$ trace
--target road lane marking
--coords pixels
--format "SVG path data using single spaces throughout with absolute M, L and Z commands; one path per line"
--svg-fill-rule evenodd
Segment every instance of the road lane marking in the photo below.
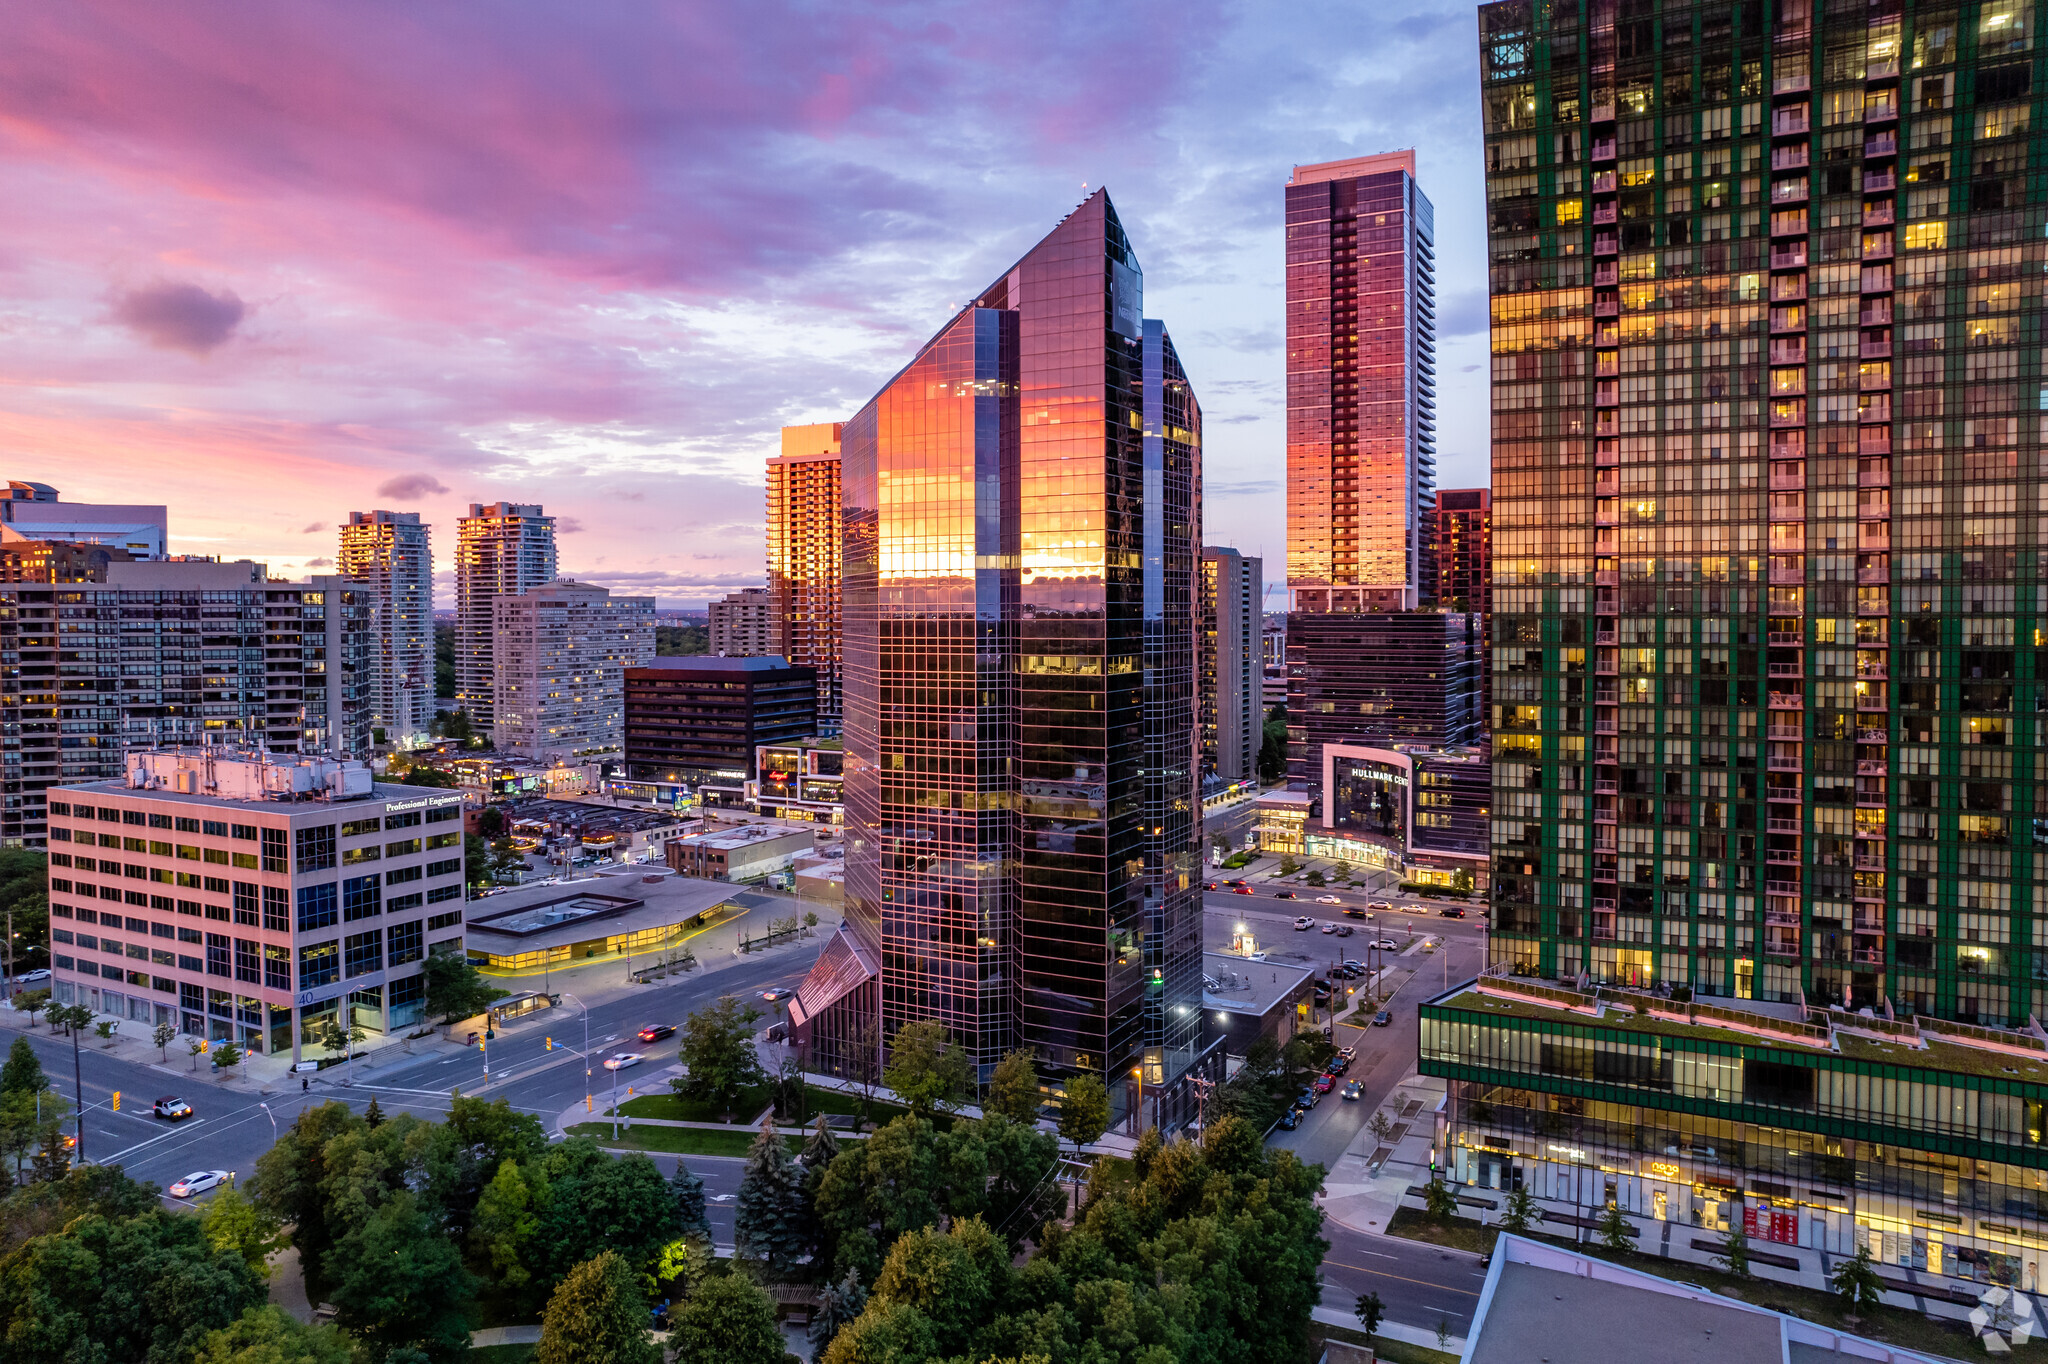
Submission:
M 93 1163 L 107 1164 L 115 1162 L 135 1151 L 180 1134 L 190 1129 L 174 1128 L 155 1137 L 133 1145 L 103 1160 L 97 1160 Z M 204 1123 L 207 1119 L 201 1118 L 194 1121 L 193 1128 Z
M 1405 1277 L 1366 1267 L 1326 1259 L 1321 1263 L 1359 1272 L 1458 1294 L 1477 1299 L 1479 1293 L 1447 1285 L 1434 1283 Z

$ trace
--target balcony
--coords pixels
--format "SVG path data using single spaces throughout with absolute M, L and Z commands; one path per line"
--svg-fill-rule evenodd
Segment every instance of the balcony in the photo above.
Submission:
M 1797 866 L 1801 865 L 1801 852 L 1796 849 L 1773 849 L 1768 850 L 1767 861 L 1772 864 Z M 1783 823 L 1791 823 L 1796 827 L 1797 821 L 1777 821 Z
M 1596 779 L 1593 785 L 1595 793 L 1612 795 L 1618 793 L 1619 785 L 1617 780 Z
M 1766 925 L 1786 927 L 1797 927 L 1801 921 L 1799 913 L 1774 910 L 1766 910 L 1763 915 L 1763 920 Z M 1787 893 L 1797 895 L 1797 887 L 1795 883 L 1793 890 Z
M 1616 141 L 1612 136 L 1604 138 L 1596 137 L 1590 141 L 1589 156 L 1590 161 L 1612 161 L 1617 158 Z M 1594 121 L 1601 121 L 1601 109 L 1605 108 L 1607 121 L 1614 118 L 1613 106 L 1595 106 Z
M 1620 302 L 1618 296 L 1596 296 L 1594 304 L 1594 314 L 1596 318 L 1615 318 L 1619 316 L 1620 308 Z
M 1770 818 L 1767 827 L 1769 833 L 1798 834 L 1803 832 L 1800 819 Z
M 1857 949 L 1851 954 L 1853 961 L 1857 963 L 1882 966 L 1885 961 L 1885 955 L 1882 949 Z
M 1864 119 L 1867 126 L 1877 125 L 1897 122 L 1899 116 L 1896 98 L 1866 103 L 1864 111 Z
M 1767 759 L 1766 766 L 1767 771 L 1798 773 L 1803 771 L 1803 757 L 1789 757 L 1773 756 Z
M 1880 171 L 1866 171 L 1863 180 L 1863 191 L 1867 193 L 1888 192 L 1895 190 L 1895 174 L 1890 168 Z M 1871 255 L 1866 251 L 1864 259 L 1872 259 Z M 1887 249 L 1884 254 L 1888 258 L 1891 253 Z
M 1768 692 L 1768 710 L 1800 710 L 1804 708 L 1804 698 L 1796 693 Z
M 1619 251 L 1619 233 L 1609 232 L 1596 232 L 1594 236 L 1593 251 L 1595 256 L 1616 256 Z
M 1768 645 L 1775 647 L 1803 647 L 1803 639 L 1799 632 L 1770 632 L 1767 637 Z
M 1804 800 L 1800 787 L 1796 785 L 1788 786 L 1773 786 L 1766 788 L 1766 800 L 1785 803 L 1800 803 Z
M 1596 194 L 1614 194 L 1617 190 L 1617 174 L 1615 170 L 1595 171 L 1591 177 L 1591 193 Z
M 1879 728 L 1859 728 L 1857 732 L 1857 742 L 1866 743 L 1889 744 L 1889 737 L 1885 729 Z
M 1891 451 L 1891 435 L 1889 427 L 1873 426 L 1859 429 L 1858 454 L 1872 456 L 1889 455 Z M 1887 470 L 1882 482 L 1889 483 L 1889 474 Z
M 1591 214 L 1591 221 L 1595 226 L 1615 224 L 1618 220 L 1618 207 L 1612 200 L 1594 204 Z M 1598 250 L 1596 237 L 1596 252 Z
M 1870 203 L 1865 205 L 1862 220 L 1864 227 L 1889 225 L 1895 222 L 1894 206 L 1889 200 L 1881 203 Z
M 1772 662 L 1767 665 L 1767 675 L 1771 677 L 1794 678 L 1804 677 L 1804 665 L 1800 662 Z
M 1864 147 L 1864 155 L 1866 159 L 1889 157 L 1895 156 L 1897 151 L 1897 137 L 1895 131 L 1888 130 L 1872 135 L 1866 135 Z
M 1613 288 L 1618 286 L 1618 262 L 1605 262 L 1595 267 L 1593 283 L 1596 288 Z
M 1809 163 L 1809 144 L 1801 143 L 1773 148 L 1771 162 L 1773 170 L 1786 170 L 1806 167 Z

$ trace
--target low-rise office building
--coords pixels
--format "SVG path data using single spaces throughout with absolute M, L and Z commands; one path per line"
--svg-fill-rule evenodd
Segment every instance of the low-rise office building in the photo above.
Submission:
M 558 968 L 606 954 L 650 954 L 664 950 L 718 918 L 731 897 L 733 888 L 675 876 L 665 871 L 605 874 L 571 883 L 527 887 L 471 902 L 466 941 L 469 959 L 483 969 L 503 972 Z
M 745 784 L 747 802 L 760 816 L 805 821 L 838 826 L 845 822 L 842 793 L 844 746 L 839 739 L 803 739 L 796 742 L 758 745 L 755 751 L 755 770 L 759 775 Z
M 182 1033 L 269 1054 L 289 1052 L 294 1060 L 339 1015 L 371 1031 L 372 1042 L 420 1023 L 425 1009 L 424 959 L 430 952 L 461 951 L 465 874 L 460 792 L 379 783 L 356 761 L 210 748 L 130 752 L 123 778 L 52 789 L 49 798 L 49 891 L 54 1000 L 140 1023 L 173 1025 Z
M 1243 1055 L 1251 1044 L 1263 1038 L 1282 1046 L 1309 1023 L 1314 974 L 1312 969 L 1225 953 L 1205 952 L 1203 959 L 1203 1008 L 1209 1016 L 1207 1035 L 1225 1037 L 1225 1049 L 1232 1055 Z
M 791 665 L 779 657 L 716 657 L 699 655 L 660 657 L 625 671 L 625 775 L 628 785 L 646 786 L 650 799 L 661 800 L 661 791 L 712 786 L 729 792 L 736 804 L 754 770 L 755 751 L 762 745 L 784 743 L 813 735 L 816 722 L 816 669 Z
M 1306 825 L 1304 847 L 1307 854 L 1398 873 L 1413 881 L 1484 889 L 1489 857 L 1492 764 L 1485 744 L 1449 748 L 1402 744 L 1387 746 L 1331 743 L 1323 746 L 1322 817 Z
M 1877 1264 L 2038 1292 L 2048 1233 L 2048 1040 L 2036 1029 L 2004 1030 L 1864 1010 L 1854 1013 L 1751 1001 L 1679 1002 L 1649 992 L 1590 990 L 1490 974 L 1422 1004 L 1419 1070 L 1449 1081 L 1437 1145 L 1447 1180 L 1479 1190 L 1526 1189 L 1555 1211 L 1593 1217 L 1610 1202 L 1636 1218 L 1694 1228 L 1710 1238 L 1740 1227 L 1753 1239 L 1849 1256 L 1866 1247 Z
M 677 838 L 666 844 L 667 865 L 686 876 L 733 882 L 755 880 L 784 869 L 813 848 L 815 839 L 809 830 L 788 830 L 764 824 L 721 829 Z

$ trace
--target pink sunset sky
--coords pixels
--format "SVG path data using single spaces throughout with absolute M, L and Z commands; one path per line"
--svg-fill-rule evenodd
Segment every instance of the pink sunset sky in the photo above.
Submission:
M 762 579 L 762 468 L 782 425 L 850 415 L 944 319 L 1096 186 L 1107 184 L 1146 270 L 1146 314 L 1167 321 L 1206 411 L 1209 541 L 1265 554 L 1273 581 L 1284 553 L 1281 187 L 1293 165 L 1416 145 L 1422 184 L 1438 210 L 1441 485 L 1487 481 L 1484 234 L 1474 6 L 1418 3 L 772 3 L 572 5 L 336 2 L 141 4 L 13 5 L 0 55 L 0 443 L 7 477 L 54 483 L 68 500 L 168 503 L 173 551 L 256 558 L 291 576 L 328 565 L 349 510 L 416 510 L 434 523 L 437 567 L 450 569 L 456 518 L 470 500 L 538 502 L 560 518 L 562 572 L 691 606 Z

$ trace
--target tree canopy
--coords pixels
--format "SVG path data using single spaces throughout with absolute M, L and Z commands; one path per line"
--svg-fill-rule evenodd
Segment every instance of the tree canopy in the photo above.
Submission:
M 680 1093 L 716 1104 L 729 1114 L 736 1108 L 743 1094 L 768 1082 L 769 1076 L 760 1063 L 751 1026 L 763 1016 L 760 1011 L 730 995 L 692 1013 L 685 1022 L 679 1054 L 688 1074 L 670 1083 Z
M 895 1035 L 882 1080 L 914 1114 L 928 1115 L 936 1109 L 954 1109 L 973 1088 L 973 1065 L 963 1050 L 956 1045 L 944 1023 L 934 1019 L 906 1023 Z
M 661 1364 L 662 1354 L 649 1337 L 649 1318 L 637 1276 L 620 1255 L 607 1251 L 577 1266 L 558 1286 L 548 1302 L 534 1364 Z

